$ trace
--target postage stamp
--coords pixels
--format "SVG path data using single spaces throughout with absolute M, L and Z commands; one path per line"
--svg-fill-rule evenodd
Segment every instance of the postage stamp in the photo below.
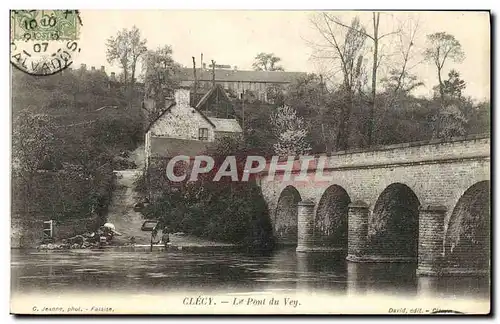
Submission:
M 240 11 L 114 10 L 27 10 L 11 12 L 11 202 L 11 260 L 11 313 L 35 315 L 126 315 L 130 314 L 251 315 L 389 315 L 393 316 L 486 315 L 492 312 L 491 142 L 490 11 L 418 11 L 244 10 Z
M 51 75 L 59 72 L 70 66 L 75 58 L 81 50 L 78 43 L 82 22 L 78 10 L 11 10 L 10 37 L 11 44 L 10 53 L 10 60 L 13 66 L 29 74 L 39 76 Z

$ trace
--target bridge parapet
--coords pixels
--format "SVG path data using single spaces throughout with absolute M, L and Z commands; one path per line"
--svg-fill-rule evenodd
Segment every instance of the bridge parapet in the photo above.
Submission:
M 370 166 L 379 167 L 383 165 L 408 164 L 418 164 L 432 162 L 432 161 L 441 162 L 449 160 L 482 158 L 486 158 L 490 157 L 490 137 L 483 137 L 462 138 L 447 142 L 437 141 L 416 142 L 399 144 L 381 147 L 370 150 L 357 150 L 341 152 L 329 156 L 327 165 L 331 168 L 357 168 Z
M 451 141 L 439 141 L 435 140 L 427 141 L 406 143 L 377 147 L 363 150 L 361 149 L 337 152 L 331 155 L 323 154 L 314 155 L 314 159 L 308 162 L 307 172 L 313 172 L 319 168 L 326 170 L 375 168 L 417 164 L 441 163 L 452 162 L 459 160 L 475 159 L 480 160 L 489 159 L 490 155 L 490 137 L 483 135 L 478 135 L 460 138 L 456 138 Z M 292 169 L 292 173 L 298 173 L 303 166 L 300 157 L 296 157 Z M 269 161 L 266 167 L 260 174 L 260 178 L 268 175 L 269 165 Z M 283 168 L 278 168 L 274 174 L 280 174 L 284 172 Z M 287 160 L 279 160 L 278 165 L 285 165 Z

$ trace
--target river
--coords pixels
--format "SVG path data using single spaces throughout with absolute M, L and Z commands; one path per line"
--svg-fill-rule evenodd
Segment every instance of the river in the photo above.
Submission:
M 469 297 L 481 299 L 489 299 L 489 278 L 479 277 L 448 277 L 438 278 L 420 277 L 415 274 L 415 264 L 365 263 L 352 263 L 330 254 L 297 254 L 294 249 L 279 249 L 269 255 L 251 255 L 240 252 L 220 250 L 197 252 L 180 251 L 166 252 L 132 252 L 113 250 L 80 250 L 60 251 L 12 250 L 11 263 L 11 292 L 18 294 L 47 291 L 52 293 L 81 292 L 120 293 L 130 291 L 148 293 L 187 291 L 192 292 L 207 291 L 222 292 L 226 291 L 247 292 L 280 291 L 292 292 L 297 291 L 326 291 L 338 294 L 354 293 L 363 295 L 374 292 L 417 297 L 424 294 L 439 297 Z

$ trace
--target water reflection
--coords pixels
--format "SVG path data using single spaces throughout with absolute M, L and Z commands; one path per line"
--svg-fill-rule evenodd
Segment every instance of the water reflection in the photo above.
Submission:
M 489 298 L 490 280 L 488 276 L 472 276 L 456 277 L 446 276 L 444 277 L 418 277 L 418 294 L 422 296 L 429 295 L 444 297 L 453 296 L 458 297 Z
M 298 275 L 297 288 L 301 290 L 311 292 L 309 291 L 325 290 L 333 292 L 342 292 L 346 290 L 347 284 L 347 264 L 345 261 L 345 256 L 333 253 L 329 254 L 323 253 L 298 253 L 297 256 L 296 270 Z
M 354 295 L 368 295 L 375 292 L 380 293 L 395 294 L 409 296 L 415 296 L 417 293 L 417 286 L 416 265 L 409 263 L 355 263 L 349 262 L 347 266 L 348 272 L 348 293 Z
M 439 278 L 417 277 L 415 271 L 416 265 L 403 263 L 356 263 L 346 262 L 344 255 L 315 253 L 311 254 L 296 253 L 294 248 L 279 250 L 270 255 L 252 255 L 240 252 L 220 251 L 208 251 L 199 253 L 178 251 L 174 252 L 157 252 L 89 251 L 43 252 L 12 250 L 12 292 L 46 291 L 50 292 L 77 291 L 116 292 L 129 291 L 140 293 L 155 291 L 168 292 L 183 291 L 202 292 L 200 291 L 225 292 L 300 291 L 310 292 L 323 291 L 338 294 L 368 295 L 374 293 L 398 294 L 407 296 L 426 295 L 451 296 L 469 296 L 489 298 L 489 278 L 467 277 L 447 277 Z

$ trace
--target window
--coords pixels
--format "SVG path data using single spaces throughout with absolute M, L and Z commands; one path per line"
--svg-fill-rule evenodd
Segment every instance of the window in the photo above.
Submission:
M 167 89 L 166 94 L 166 99 L 174 99 L 175 93 L 174 95 L 174 90 L 172 89 Z
M 208 128 L 199 128 L 199 140 L 203 141 L 207 141 L 208 139 Z

